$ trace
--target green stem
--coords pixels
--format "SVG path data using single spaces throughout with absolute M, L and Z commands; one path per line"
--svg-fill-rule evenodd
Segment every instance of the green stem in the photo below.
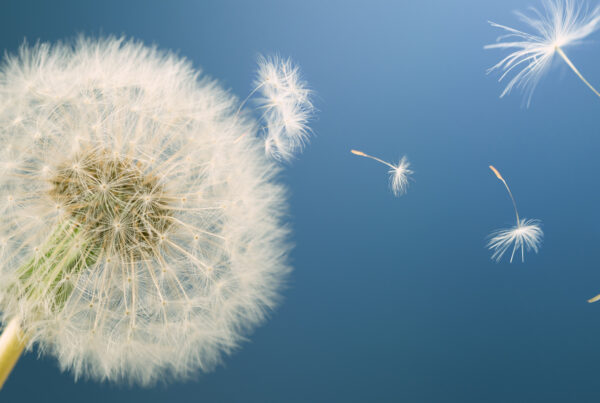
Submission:
M 5 382 L 26 346 L 26 339 L 20 328 L 20 320 L 17 316 L 10 321 L 0 337 L 0 388 L 1 390 Z
M 29 300 L 34 307 L 37 303 L 43 304 L 44 297 L 48 295 L 53 296 L 52 311 L 58 312 L 62 309 L 73 289 L 71 282 L 63 281 L 68 276 L 73 275 L 94 264 L 98 255 L 97 250 L 82 238 L 77 227 L 72 223 L 67 221 L 58 225 L 56 230 L 51 234 L 40 248 L 39 255 L 31 258 L 17 270 L 18 284 L 14 284 L 8 288 L 8 292 L 14 293 L 16 298 Z M 0 337 L 0 389 L 26 346 L 26 338 L 21 329 L 21 318 L 15 317 L 10 322 Z

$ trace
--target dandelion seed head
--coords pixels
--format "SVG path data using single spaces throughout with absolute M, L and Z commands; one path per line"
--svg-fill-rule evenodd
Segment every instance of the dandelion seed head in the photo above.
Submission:
M 281 223 L 285 208 L 285 191 L 276 179 L 278 169 L 266 158 L 258 137 L 240 135 L 255 132 L 258 125 L 249 118 L 237 118 L 238 101 L 211 80 L 202 77 L 185 60 L 132 41 L 114 38 L 97 40 L 81 38 L 73 44 L 23 46 L 18 55 L 10 56 L 0 68 L 0 309 L 2 322 L 20 316 L 25 335 L 41 352 L 56 356 L 61 368 L 71 370 L 75 376 L 147 385 L 172 378 L 183 379 L 199 370 L 210 371 L 259 324 L 277 303 L 279 287 L 289 269 L 286 263 L 287 232 Z
M 525 252 L 532 250 L 537 253 L 539 249 L 543 236 L 543 232 L 540 226 L 541 222 L 539 220 L 522 218 L 514 227 L 497 231 L 491 234 L 487 247 L 493 251 L 492 260 L 500 261 L 507 251 L 511 250 L 510 262 L 512 263 L 514 257 L 520 253 L 523 262 Z
M 534 31 L 529 33 L 492 22 L 491 26 L 505 30 L 506 34 L 499 37 L 496 44 L 485 45 L 485 49 L 502 49 L 513 50 L 510 54 L 488 70 L 488 73 L 497 70 L 502 72 L 499 81 L 503 80 L 513 73 L 500 97 L 510 93 L 514 87 L 524 90 L 526 103 L 528 107 L 533 93 L 540 79 L 551 63 L 557 49 L 577 44 L 600 27 L 600 6 L 590 9 L 583 3 L 572 0 L 543 0 L 544 9 L 540 11 L 531 7 L 528 15 L 517 11 L 518 18 Z
M 106 150 L 90 148 L 79 152 L 74 158 L 76 162 L 67 161 L 62 165 L 57 166 L 55 175 L 49 180 L 52 185 L 49 196 L 70 214 L 70 219 L 86 241 L 121 257 L 121 261 L 126 262 L 143 257 L 150 258 L 160 255 L 154 248 L 159 239 L 159 234 L 165 232 L 174 222 L 169 205 L 171 201 L 156 177 L 146 174 L 150 169 Z M 156 198 L 152 200 L 150 194 L 155 194 Z
M 298 67 L 293 64 L 290 59 L 284 59 L 277 57 L 266 58 L 261 56 L 258 60 L 258 70 L 255 85 L 261 96 L 258 101 L 265 124 L 265 150 L 267 154 L 278 160 L 290 160 L 296 152 L 301 151 L 308 140 L 310 133 L 308 123 L 312 116 L 314 107 L 310 98 L 311 92 L 304 81 L 302 81 Z

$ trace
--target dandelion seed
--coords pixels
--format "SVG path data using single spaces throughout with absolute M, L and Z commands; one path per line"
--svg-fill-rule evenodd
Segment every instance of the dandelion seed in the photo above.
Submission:
M 361 151 L 351 150 L 351 153 L 360 156 L 372 159 L 391 168 L 388 172 L 390 176 L 390 186 L 393 194 L 397 197 L 406 193 L 408 187 L 410 176 L 414 172 L 409 169 L 410 164 L 406 156 L 403 156 L 397 165 L 392 164 L 367 154 Z
M 493 250 L 492 259 L 499 262 L 506 252 L 512 247 L 510 262 L 512 263 L 515 254 L 520 251 L 522 262 L 524 258 L 525 251 L 533 250 L 537 254 L 543 235 L 540 225 L 541 221 L 533 219 L 520 219 L 514 197 L 507 183 L 500 173 L 495 167 L 490 165 L 489 167 L 504 185 L 512 201 L 516 218 L 516 225 L 510 228 L 497 231 L 490 235 L 491 238 L 487 246 L 491 250 Z
M 310 132 L 308 123 L 315 109 L 310 99 L 311 92 L 307 87 L 306 83 L 301 80 L 298 67 L 292 64 L 291 60 L 278 57 L 267 58 L 259 56 L 258 65 L 258 75 L 253 93 L 257 91 L 261 94 L 259 105 L 263 112 L 263 119 L 265 123 L 265 149 L 267 154 L 278 160 L 290 160 L 296 152 L 301 151 L 308 140 Z
M 123 39 L 92 40 L 81 38 L 74 44 L 23 46 L 18 56 L 10 57 L 0 68 L 0 161 L 7 162 L 0 179 L 0 238 L 9 240 L 0 253 L 0 319 L 8 326 L 0 340 L 0 387 L 25 345 L 37 345 L 40 351 L 56 356 L 62 369 L 70 369 L 75 376 L 147 385 L 172 378 L 183 379 L 200 370 L 210 370 L 232 351 L 276 304 L 280 284 L 289 270 L 285 260 L 287 232 L 281 222 L 285 204 L 284 189 L 275 179 L 278 169 L 266 158 L 257 135 L 235 141 L 242 133 L 255 133 L 256 121 L 236 119 L 237 101 L 213 81 L 197 78 L 189 63 L 173 55 Z M 291 92 L 294 79 L 288 80 L 285 91 Z M 18 117 L 20 125 L 10 125 Z
M 507 49 L 515 50 L 487 71 L 499 70 L 503 72 L 499 80 L 505 79 L 511 72 L 515 71 L 514 76 L 510 79 L 501 96 L 508 94 L 515 87 L 523 89 L 525 93 L 527 106 L 529 106 L 533 92 L 541 77 L 551 64 L 555 52 L 561 57 L 573 71 L 594 93 L 600 97 L 600 93 L 587 81 L 563 51 L 564 47 L 577 44 L 600 27 L 600 6 L 590 9 L 573 0 L 544 0 L 544 12 L 532 8 L 530 16 L 517 12 L 518 17 L 535 31 L 534 35 L 510 27 L 491 22 L 492 26 L 505 30 L 508 34 L 498 37 L 498 43 L 487 45 L 484 49 Z
M 588 303 L 592 303 L 596 302 L 600 300 L 600 294 L 592 298 L 587 301 Z

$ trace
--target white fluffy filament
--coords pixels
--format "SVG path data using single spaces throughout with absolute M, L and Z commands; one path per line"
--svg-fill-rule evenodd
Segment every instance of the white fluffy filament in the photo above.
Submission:
M 554 54 L 558 53 L 561 57 L 574 72 L 596 95 L 600 96 L 598 92 L 583 76 L 566 55 L 563 50 L 566 46 L 578 44 L 585 38 L 600 28 L 600 7 L 589 9 L 579 2 L 572 0 L 543 0 L 544 10 L 531 9 L 531 15 L 527 15 L 517 12 L 518 17 L 533 29 L 534 33 L 528 33 L 503 25 L 491 22 L 491 26 L 506 30 L 506 34 L 499 37 L 497 43 L 485 46 L 485 49 L 508 49 L 513 51 L 487 71 L 488 73 L 497 70 L 503 71 L 498 81 L 501 81 L 511 73 L 515 72 L 503 91 L 501 97 L 510 93 L 512 89 L 516 87 L 525 90 L 525 103 L 529 106 L 533 92 L 543 74 L 551 64 Z
M 308 140 L 310 132 L 308 123 L 313 113 L 314 109 L 311 99 L 311 92 L 304 81 L 302 81 L 298 67 L 292 63 L 290 59 L 283 59 L 277 56 L 267 58 L 260 56 L 258 60 L 258 70 L 255 91 L 260 92 L 259 106 L 262 111 L 262 117 L 265 124 L 265 150 L 267 154 L 278 160 L 288 161 L 298 152 L 302 150 Z
M 388 172 L 390 177 L 390 187 L 394 196 L 398 197 L 406 193 L 408 186 L 410 177 L 413 173 L 413 171 L 409 169 L 410 164 L 406 156 L 403 156 L 396 166 L 386 161 L 357 150 L 351 150 L 352 154 L 371 159 L 389 167 L 390 168 Z
M 493 251 L 492 259 L 496 261 L 500 261 L 506 252 L 512 247 L 510 262 L 512 262 L 516 253 L 520 252 L 522 262 L 526 251 L 532 250 L 537 253 L 543 236 L 543 232 L 540 227 L 540 220 L 520 218 L 515 200 L 511 190 L 506 181 L 500 173 L 494 166 L 490 165 L 489 167 L 500 181 L 503 183 L 511 199 L 513 205 L 516 218 L 516 225 L 510 228 L 498 230 L 490 235 L 490 239 L 487 246 Z

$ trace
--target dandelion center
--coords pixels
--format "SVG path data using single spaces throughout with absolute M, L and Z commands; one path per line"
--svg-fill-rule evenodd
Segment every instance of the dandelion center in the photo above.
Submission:
M 103 149 L 89 148 L 75 155 L 74 159 L 61 164 L 50 179 L 51 186 L 50 195 L 67 214 L 82 234 L 83 238 L 105 255 L 115 255 L 126 261 L 151 257 L 172 223 L 168 207 L 169 203 L 164 193 L 164 187 L 144 164 Z

